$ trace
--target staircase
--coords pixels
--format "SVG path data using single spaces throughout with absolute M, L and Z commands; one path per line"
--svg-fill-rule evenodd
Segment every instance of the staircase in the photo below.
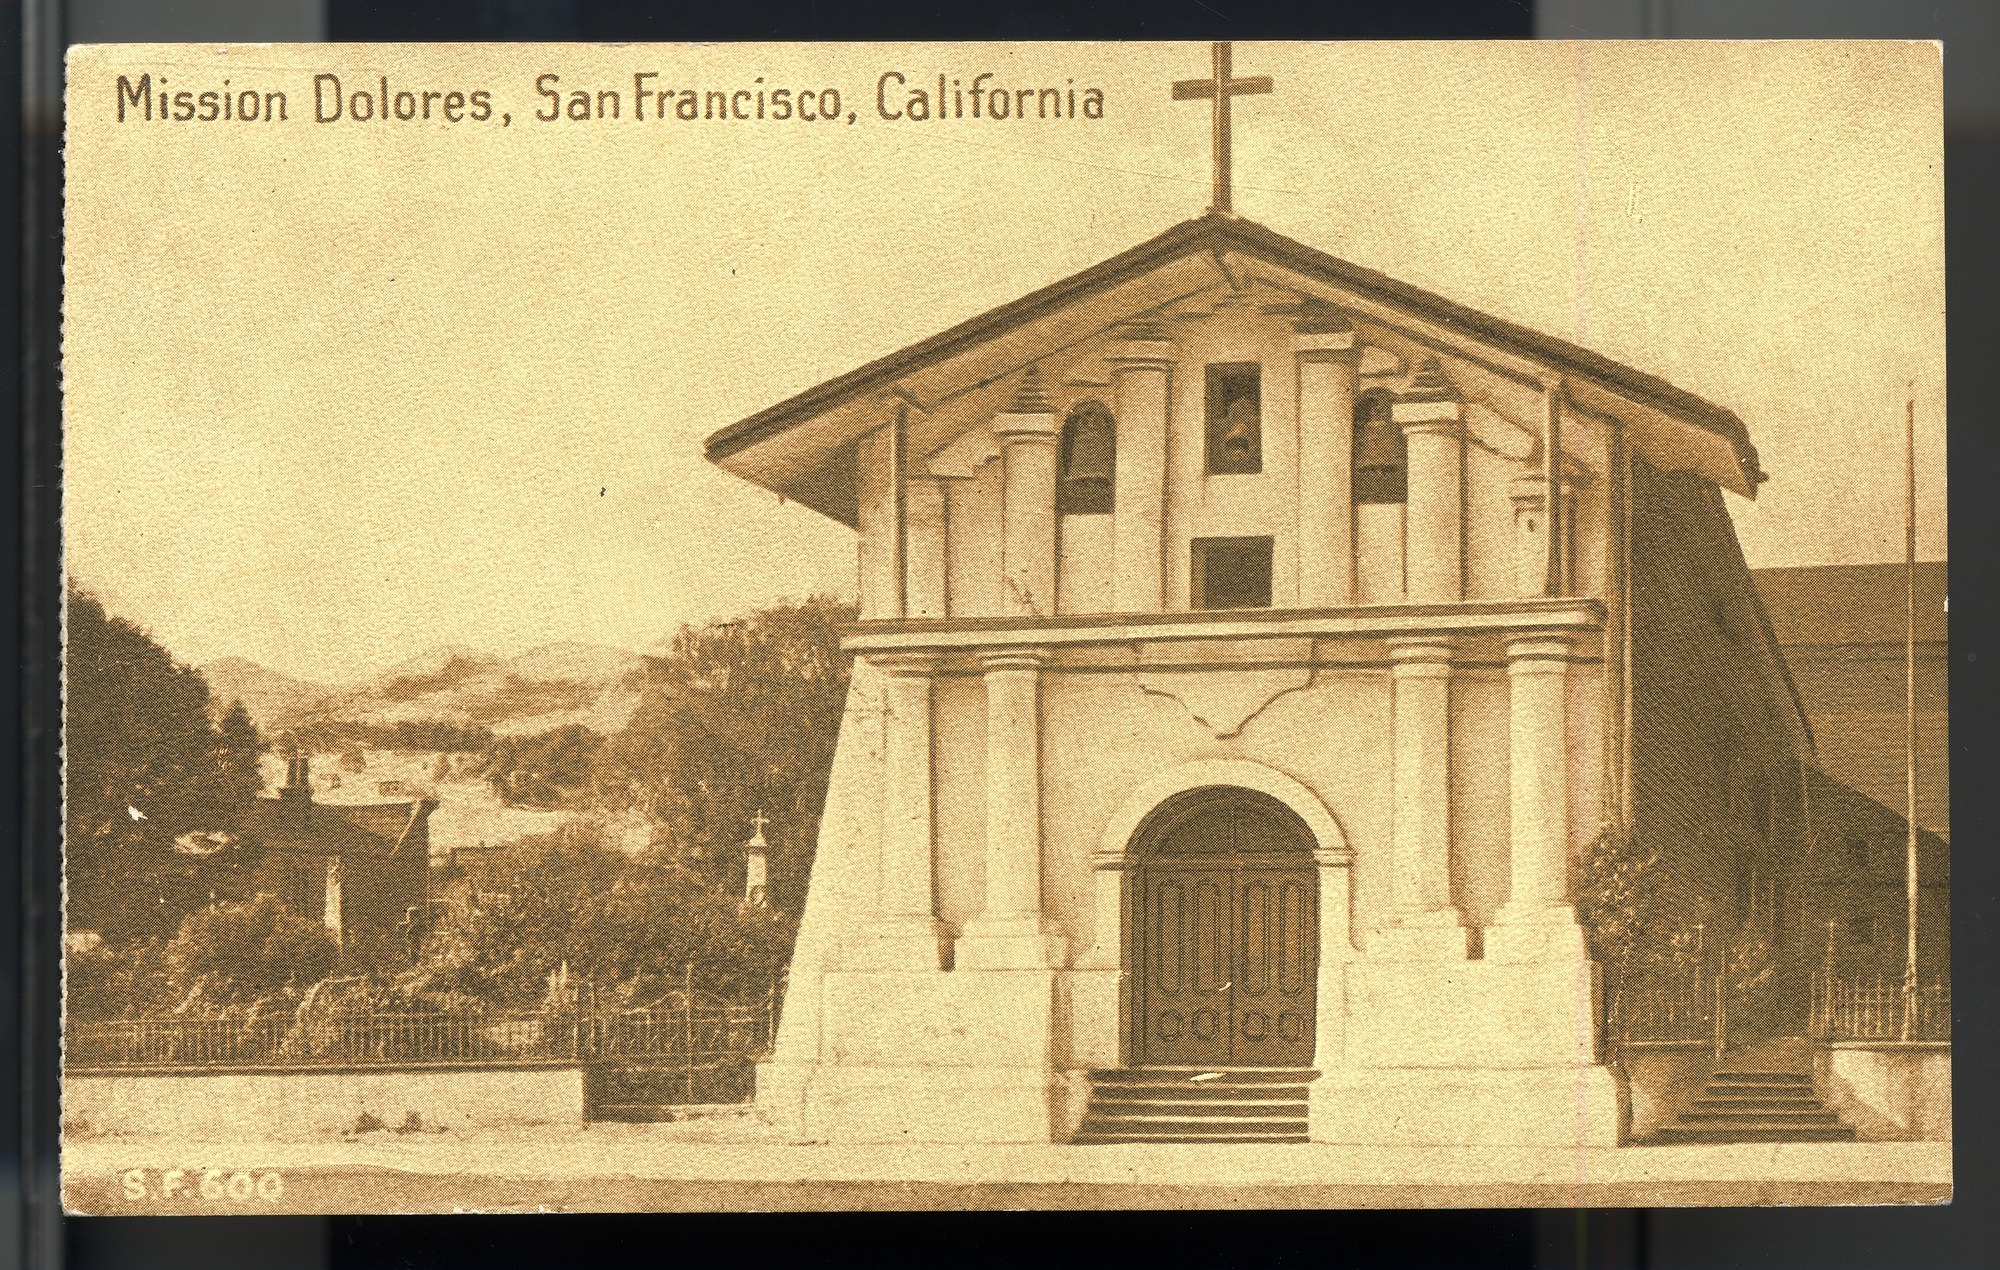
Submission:
M 1148 1143 L 1302 1143 L 1307 1141 L 1307 1087 L 1320 1073 L 1302 1068 L 1141 1067 L 1093 1073 L 1091 1094 L 1084 1120 L 1072 1141 L 1077 1144 Z
M 1837 1113 L 1826 1108 L 1815 1092 L 1809 1075 L 1786 1071 L 1727 1068 L 1714 1072 L 1702 1093 L 1680 1112 L 1675 1122 L 1660 1128 L 1643 1140 L 1648 1145 L 1762 1142 L 1834 1142 L 1855 1140 L 1854 1127 L 1841 1123 Z

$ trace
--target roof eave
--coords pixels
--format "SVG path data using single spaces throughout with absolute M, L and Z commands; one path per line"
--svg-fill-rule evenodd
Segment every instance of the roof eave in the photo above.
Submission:
M 712 434 L 704 444 L 705 457 L 727 470 L 763 485 L 750 451 L 806 422 L 894 388 L 900 379 L 1186 256 L 1204 253 L 1220 258 L 1233 250 L 1415 314 L 1446 332 L 1561 371 L 1652 414 L 1710 435 L 1729 448 L 1726 461 L 1719 453 L 1700 466 L 1722 485 L 1752 500 L 1765 476 L 1740 417 L 1658 378 L 1575 345 L 1483 313 L 1318 250 L 1255 223 L 1231 216 L 1211 214 L 1178 225 L 1105 261 L 788 398 Z M 822 496 L 807 488 L 772 488 L 849 525 L 853 519 L 839 496 Z

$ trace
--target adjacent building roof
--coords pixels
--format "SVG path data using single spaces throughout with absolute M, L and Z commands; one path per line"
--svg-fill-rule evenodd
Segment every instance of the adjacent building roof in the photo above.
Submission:
M 1585 403 L 1690 425 L 1720 442 L 1730 461 L 1719 464 L 1712 449 L 1700 466 L 1719 482 L 1752 498 L 1763 475 L 1745 426 L 1736 414 L 1657 378 L 1576 345 L 1488 315 L 1320 251 L 1248 220 L 1214 213 L 1184 223 L 1103 262 L 787 399 L 714 433 L 705 444 L 710 461 L 846 521 L 840 493 L 824 489 L 826 475 L 808 473 L 794 445 L 787 457 L 759 463 L 754 452 L 800 427 L 887 393 L 908 396 L 914 376 L 931 388 L 979 386 L 1019 366 L 970 355 L 993 343 L 1009 341 L 1024 362 L 1073 343 L 1096 322 L 1096 330 L 1171 301 L 1194 286 L 1241 281 L 1232 264 L 1251 260 L 1276 269 L 1280 280 L 1323 285 L 1338 293 L 1328 299 L 1383 307 L 1415 319 L 1438 334 L 1544 367 L 1596 399 Z M 831 427 L 807 446 L 821 456 L 853 438 Z M 1046 326 L 1040 352 L 1033 337 L 1037 326 Z
M 239 816 L 237 831 L 246 843 L 273 850 L 322 855 L 390 856 L 398 854 L 439 804 L 429 799 L 399 803 L 356 805 L 326 805 L 299 798 L 255 798 Z
M 1904 642 L 1906 631 L 1906 577 L 1903 563 L 1759 569 L 1753 573 L 1779 643 L 1787 647 Z M 1948 565 L 1945 561 L 1919 562 L 1916 571 L 1916 638 L 1921 644 L 1947 640 Z
M 1758 569 L 1752 575 L 1812 727 L 1820 769 L 1864 798 L 1889 810 L 1904 807 L 1907 795 L 1905 642 L 1908 582 L 1904 564 Z M 1950 733 L 1947 644 L 1947 564 L 1925 561 L 1916 570 L 1916 728 L 1917 820 L 1922 829 L 1950 837 Z

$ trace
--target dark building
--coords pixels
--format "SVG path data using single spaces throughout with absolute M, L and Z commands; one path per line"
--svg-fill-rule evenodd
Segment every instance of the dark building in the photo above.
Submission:
M 350 963 L 377 964 L 399 957 L 408 947 L 412 924 L 423 921 L 428 899 L 428 818 L 438 805 L 433 799 L 362 805 L 326 805 L 313 801 L 306 755 L 294 752 L 288 765 L 287 782 L 275 798 L 256 798 L 239 823 L 239 837 L 255 863 L 249 871 L 248 893 L 273 893 L 298 914 L 321 917 Z
M 1814 735 L 1817 767 L 1804 786 L 1809 817 L 1806 848 L 1796 864 L 1796 893 L 1789 907 L 1812 961 L 1846 975 L 1902 976 L 1907 950 L 1906 691 L 1906 569 L 1900 564 L 1763 569 L 1753 575 Z M 1947 564 L 1930 561 L 1917 566 L 1915 650 L 1919 975 L 1926 983 L 1947 977 L 1949 960 L 1949 770 Z

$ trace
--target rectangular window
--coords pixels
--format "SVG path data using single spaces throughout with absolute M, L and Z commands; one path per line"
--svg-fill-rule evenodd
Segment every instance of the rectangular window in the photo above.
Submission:
M 1192 542 L 1192 608 L 1199 610 L 1270 608 L 1272 601 L 1273 539 L 1269 537 L 1199 538 Z
M 1261 473 L 1261 367 L 1256 363 L 1210 364 L 1206 369 L 1206 470 L 1210 475 Z

